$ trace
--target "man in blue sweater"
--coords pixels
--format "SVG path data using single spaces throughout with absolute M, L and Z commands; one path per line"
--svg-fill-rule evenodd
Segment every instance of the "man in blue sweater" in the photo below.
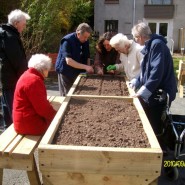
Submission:
M 150 30 L 149 26 L 144 23 L 139 23 L 132 28 L 132 34 L 136 42 L 140 44 L 145 46 L 141 52 L 144 56 L 143 60 L 141 64 L 141 72 L 138 78 L 133 79 L 130 83 L 130 87 L 132 87 L 137 92 L 133 96 L 139 98 L 142 104 L 147 116 L 156 135 L 156 136 L 160 136 L 163 131 L 163 124 L 162 119 L 164 110 L 166 105 L 166 101 L 165 94 L 169 94 L 169 107 L 174 99 L 175 99 L 177 90 L 176 80 L 175 78 L 172 57 L 168 48 L 166 44 L 167 42 L 163 36 L 155 34 L 151 34 L 151 30 Z
M 76 78 L 81 72 L 94 73 L 94 70 L 92 66 L 90 66 L 90 58 L 89 45 L 88 38 L 89 38 L 92 31 L 91 27 L 86 23 L 82 23 L 77 27 L 76 32 L 69 34 L 63 37 L 60 44 L 60 47 L 55 67 L 58 74 L 59 89 L 61 97 L 66 95 L 73 84 Z

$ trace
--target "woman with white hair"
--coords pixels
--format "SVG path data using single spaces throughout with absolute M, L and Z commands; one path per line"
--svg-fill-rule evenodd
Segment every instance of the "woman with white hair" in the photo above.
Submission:
M 41 54 L 34 54 L 31 58 L 28 63 L 28 67 L 29 69 L 25 72 L 23 74 L 18 81 L 16 87 L 14 95 L 13 108 L 13 117 L 14 127 L 17 133 L 21 134 L 38 135 L 43 135 L 47 129 L 55 115 L 56 111 L 52 107 L 47 99 L 47 95 L 46 90 L 44 83 L 44 78 L 48 77 L 48 72 L 51 66 L 51 60 L 48 56 Z
M 137 76 L 140 72 L 140 63 L 143 57 L 143 56 L 140 52 L 142 48 L 139 44 L 135 43 L 133 40 L 129 40 L 126 36 L 120 33 L 118 33 L 118 34 L 112 37 L 110 41 L 110 45 L 117 51 L 120 53 L 120 59 L 121 63 L 120 64 L 110 65 L 107 68 L 108 71 L 113 70 L 115 70 L 121 72 L 125 71 L 125 73 L 128 79 L 131 80 Z
M 3 126 L 5 130 L 10 124 L 12 124 L 12 111 L 13 97 L 15 89 L 16 84 L 19 78 L 26 69 L 27 71 L 27 61 L 25 51 L 21 40 L 20 35 L 25 28 L 26 26 L 26 20 L 30 20 L 30 16 L 20 10 L 13 10 L 8 16 L 8 23 L 6 24 L 2 24 L 0 27 L 0 61 L 2 66 L 1 71 L 2 96 L 2 102 L 1 100 L 3 112 L 4 125 Z

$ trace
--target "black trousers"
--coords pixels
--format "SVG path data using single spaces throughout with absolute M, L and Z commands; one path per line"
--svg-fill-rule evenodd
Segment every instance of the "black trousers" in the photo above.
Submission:
M 66 96 L 68 92 L 72 86 L 75 80 L 76 79 L 71 79 L 62 74 L 61 75 L 59 72 L 58 77 L 59 91 L 61 96 Z
M 4 129 L 8 128 L 13 122 L 12 117 L 13 101 L 14 93 L 15 89 L 13 88 L 11 89 L 2 89 L 2 93 L 1 102 L 2 108 L 3 118 L 4 124 L 3 122 Z
M 139 99 L 146 114 L 156 136 L 160 145 L 163 150 L 167 150 L 165 142 L 163 137 L 164 125 L 164 120 L 161 119 L 166 107 L 166 102 L 163 103 L 158 105 L 152 106 L 150 106 L 146 103 L 140 98 L 141 99 Z

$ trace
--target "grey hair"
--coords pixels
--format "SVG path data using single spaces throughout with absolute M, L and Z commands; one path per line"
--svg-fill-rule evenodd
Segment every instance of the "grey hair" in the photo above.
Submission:
M 34 56 L 33 54 L 28 63 L 28 68 L 32 68 L 30 67 L 34 68 L 39 71 L 46 70 L 48 70 L 49 71 L 51 67 L 51 58 L 46 55 L 42 54 L 35 54 Z
M 8 16 L 8 23 L 12 25 L 13 25 L 17 22 L 21 22 L 23 20 L 29 20 L 30 18 L 30 16 L 26 13 L 18 9 L 11 11 L 9 15 Z
M 110 43 L 111 46 L 113 47 L 117 46 L 121 48 L 124 48 L 126 44 L 127 46 L 129 44 L 130 46 L 130 42 L 128 38 L 126 38 L 128 37 L 122 34 L 123 33 L 119 33 L 117 34 L 111 38 Z
M 92 33 L 92 30 L 90 26 L 86 23 L 82 23 L 80 24 L 79 24 L 76 30 L 76 32 L 82 34 L 86 32 L 91 33 Z
M 146 23 L 142 22 L 138 24 L 133 27 L 131 31 L 132 31 L 132 34 L 134 37 L 137 36 L 135 37 L 140 36 L 147 38 L 151 35 L 152 32 L 151 32 L 150 28 Z

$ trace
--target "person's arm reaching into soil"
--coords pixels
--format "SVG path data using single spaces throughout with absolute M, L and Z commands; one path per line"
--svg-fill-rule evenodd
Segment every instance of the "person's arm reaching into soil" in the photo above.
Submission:
M 77 62 L 71 58 L 66 57 L 66 63 L 72 67 L 79 69 L 83 69 L 86 70 L 87 73 L 94 73 L 94 71 L 93 67 L 88 65 L 82 64 Z

